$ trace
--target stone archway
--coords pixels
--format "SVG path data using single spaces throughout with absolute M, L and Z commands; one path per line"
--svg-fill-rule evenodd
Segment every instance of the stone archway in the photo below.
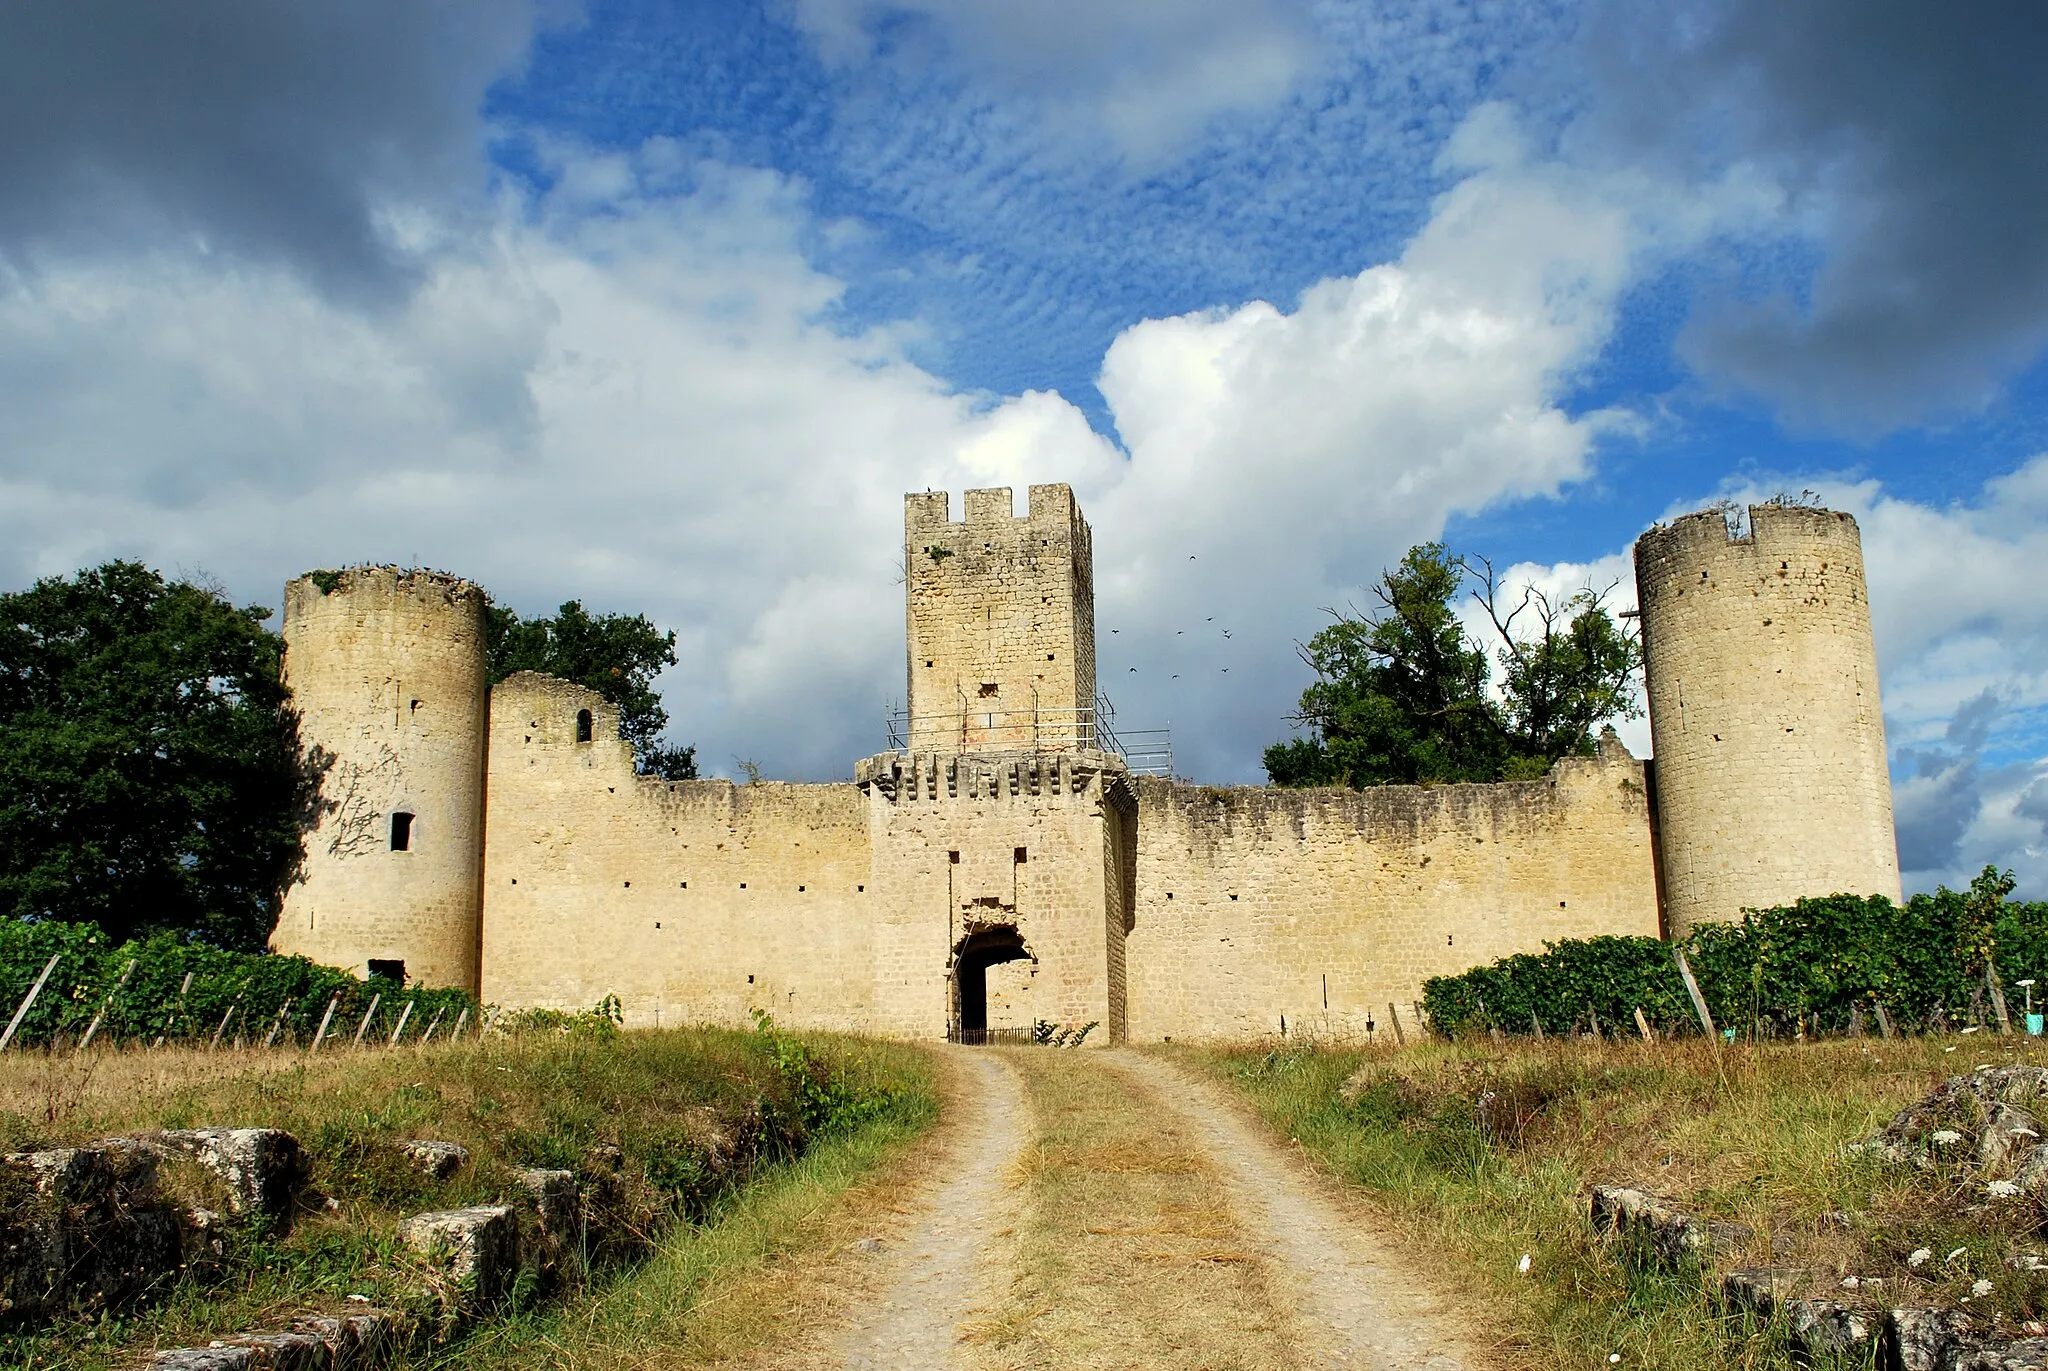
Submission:
M 1028 1040 L 1030 1024 L 990 1027 L 989 968 L 1025 960 L 1037 962 L 1014 924 L 1006 923 L 975 927 L 955 945 L 952 961 L 951 988 L 952 1010 L 948 1036 L 953 1042 L 980 1043 L 1016 1037 Z

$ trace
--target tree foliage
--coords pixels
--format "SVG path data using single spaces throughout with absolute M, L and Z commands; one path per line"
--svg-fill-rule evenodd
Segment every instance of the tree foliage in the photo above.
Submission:
M 593 690 L 619 710 L 621 736 L 634 747 L 638 771 L 670 780 L 696 779 L 695 747 L 671 745 L 663 739 L 669 718 L 652 683 L 662 669 L 676 662 L 675 633 L 658 630 L 644 615 L 589 614 L 578 600 L 562 603 L 554 616 L 523 618 L 509 608 L 493 604 L 487 607 L 487 657 L 490 682 L 494 685 L 520 670 L 546 673 Z
M 1600 725 L 1640 713 L 1630 682 L 1641 661 L 1639 641 L 1608 613 L 1605 592 L 1588 587 L 1560 599 L 1527 587 L 1514 605 L 1504 604 L 1505 588 L 1488 562 L 1476 567 L 1438 542 L 1413 547 L 1372 589 L 1378 607 L 1365 617 L 1339 615 L 1301 650 L 1314 675 L 1293 717 L 1309 734 L 1267 748 L 1264 760 L 1273 784 L 1291 786 L 1480 782 L 1539 776 L 1562 756 L 1591 754 Z M 1480 604 L 1499 639 L 1494 651 L 1503 675 L 1496 699 L 1488 650 L 1467 633 L 1456 609 L 1461 592 Z
M 2048 903 L 2008 901 L 2012 877 L 1987 866 L 1966 892 L 1941 889 L 1897 904 L 1882 896 L 1831 895 L 1748 913 L 1738 922 L 1700 924 L 1680 942 L 1718 1026 L 1788 1035 L 1817 1015 L 1824 1030 L 1842 1031 L 1858 1009 L 1872 1025 L 1878 1002 L 1899 1025 L 1926 1024 L 1939 1014 L 1953 1024 L 1981 1012 L 1986 960 L 2008 986 L 2023 978 L 2048 979 Z M 1435 1029 L 1453 1036 L 1495 1028 L 1507 1033 L 1530 1033 L 1534 1021 L 1553 1034 L 1587 1026 L 1593 1016 L 1609 1027 L 1630 1025 L 1636 1007 L 1663 1032 L 1693 1031 L 1697 1024 L 1669 945 L 1651 937 L 1598 937 L 1549 943 L 1541 954 L 1520 954 L 1461 974 L 1426 981 L 1423 1002 Z M 1959 946 L 1976 949 L 1980 960 L 1958 955 Z
M 310 786 L 297 765 L 295 721 L 279 678 L 281 639 L 264 627 L 269 609 L 234 606 L 215 589 L 164 578 L 136 562 L 113 561 L 70 578 L 48 578 L 0 598 L 0 914 L 18 919 L 96 924 L 112 940 L 174 929 L 223 948 L 261 949 L 274 925 L 282 890 L 300 858 L 299 820 Z

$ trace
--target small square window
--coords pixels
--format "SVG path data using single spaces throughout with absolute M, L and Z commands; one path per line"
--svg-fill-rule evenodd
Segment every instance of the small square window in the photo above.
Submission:
M 414 815 L 408 812 L 393 812 L 390 818 L 389 845 L 392 851 L 409 851 Z
M 1013 862 L 1017 864 L 1024 864 L 1027 860 L 1027 848 L 1020 846 L 1013 849 Z
M 406 980 L 405 962 L 401 959 L 369 959 L 367 966 L 369 976 L 373 978 L 380 977 L 402 983 Z

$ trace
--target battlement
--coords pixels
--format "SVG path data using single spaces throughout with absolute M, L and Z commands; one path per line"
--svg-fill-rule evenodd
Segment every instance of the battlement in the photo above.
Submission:
M 1729 517 L 1736 511 L 1709 508 L 1648 529 L 1637 540 L 1636 557 L 1640 575 L 1645 569 L 1653 575 L 1683 563 L 1714 563 L 1728 557 L 1753 557 L 1838 545 L 1861 566 L 1860 532 L 1853 516 L 1845 512 L 1808 506 L 1767 503 L 1749 506 L 1738 519 Z
M 1085 529 L 1070 486 L 1058 483 L 1029 486 L 1027 515 L 1020 519 L 1015 516 L 1012 488 L 971 489 L 964 493 L 964 520 L 956 523 L 950 520 L 950 493 L 944 491 L 913 493 L 906 496 L 906 527 L 940 534 L 1008 523 Z
M 896 803 L 1073 796 L 1129 785 L 1126 768 L 1119 757 L 1092 750 L 1019 756 L 1013 753 L 972 754 L 917 752 L 908 754 L 886 753 L 860 760 L 856 767 L 855 784 Z
M 488 598 L 484 590 L 473 582 L 448 573 L 424 569 L 372 564 L 333 570 L 310 570 L 286 584 L 284 614 L 287 623 L 314 613 L 364 601 L 385 603 L 408 600 L 424 607 L 442 607 L 483 602 Z

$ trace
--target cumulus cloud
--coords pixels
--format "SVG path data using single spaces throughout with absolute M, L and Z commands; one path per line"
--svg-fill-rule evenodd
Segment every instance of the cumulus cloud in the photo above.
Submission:
M 2037 229 L 2048 213 L 2048 81 L 2048 17 L 2025 0 L 1944 10 L 1899 0 L 1691 0 L 1673 5 L 1600 6 L 1586 28 L 1596 98 L 1577 133 L 1591 145 L 1658 167 L 1689 166 L 1702 177 L 1744 165 L 1784 190 L 1782 206 L 1736 254 L 1741 268 L 1726 290 L 1703 297 L 1680 346 L 1684 358 L 1710 379 L 1763 396 L 1793 420 L 1864 434 L 1981 406 L 2048 344 L 2048 243 Z
M 123 0 L 20 0 L 0 8 L 0 261 L 31 261 L 44 249 L 71 255 L 90 243 L 118 251 L 182 235 L 200 250 L 291 264 L 331 288 L 388 298 L 409 283 L 419 221 L 409 210 L 430 205 L 441 228 L 452 203 L 484 189 L 479 108 L 488 85 L 520 62 L 540 17 L 538 0 L 461 0 L 424 6 L 400 0 L 355 0 L 343 5 L 276 4 L 265 0 L 213 0 L 199 5 L 152 5 Z
M 1667 514 L 1689 513 L 1717 495 L 1743 504 L 1767 498 L 1786 486 L 1810 486 L 1828 506 L 1854 513 L 1861 529 L 1892 772 L 1901 861 L 1907 890 L 1963 885 L 1987 863 L 2015 870 L 2029 892 L 2048 888 L 2048 672 L 2048 586 L 2028 571 L 2048 560 L 2048 453 L 1990 482 L 1971 500 L 1938 506 L 1890 496 L 1879 483 L 1809 475 L 1778 484 L 1746 483 L 1672 505 Z M 1580 565 L 1516 566 L 1510 577 L 1560 589 L 1583 583 Z M 1626 575 L 1617 604 L 1634 600 L 1630 553 L 1621 550 L 1590 565 L 1600 585 L 1618 571 Z M 1623 733 L 1639 756 L 1648 750 L 1647 729 L 1638 723 Z
M 887 328 L 849 333 L 830 324 L 842 285 L 805 260 L 812 224 L 802 187 L 772 172 L 730 167 L 659 139 L 627 154 L 555 148 L 545 195 L 499 205 L 490 234 L 446 238 L 403 308 L 366 314 L 336 305 L 294 271 L 166 247 L 116 260 L 86 253 L 0 284 L 0 575 L 9 584 L 120 554 L 215 572 L 242 598 L 271 601 L 281 580 L 307 567 L 378 558 L 450 567 L 530 612 L 578 595 L 594 607 L 643 610 L 680 630 L 683 660 L 664 682 L 679 731 L 719 767 L 746 756 L 783 775 L 832 776 L 881 743 L 881 713 L 901 685 L 900 495 L 907 490 L 1069 480 L 1096 526 L 1103 677 L 1126 725 L 1174 724 L 1186 773 L 1250 780 L 1301 684 L 1291 645 L 1451 512 L 1556 489 L 1586 473 L 1595 441 L 1619 416 L 1566 413 L 1556 400 L 1606 336 L 1632 247 L 1627 213 L 1520 159 L 1511 139 L 1479 139 L 1428 226 L 1396 261 L 1313 287 L 1287 309 L 1266 303 L 1139 324 L 1109 349 L 1102 375 L 1124 451 L 1105 442 L 1056 394 L 962 395 L 905 359 L 903 338 Z
M 996 0 L 796 0 L 792 17 L 830 63 L 845 64 L 869 60 L 882 51 L 899 62 L 951 64 L 982 89 L 984 99 L 1022 99 L 1045 115 L 1057 135 L 1093 143 L 1100 137 L 1137 162 L 1149 163 L 1176 149 L 1219 113 L 1265 108 L 1281 100 L 1318 65 L 1318 41 L 1310 5 L 1299 0 L 1250 6 L 1227 0 L 1188 0 L 1167 6 L 1138 0 L 1044 0 L 1025 6 Z

